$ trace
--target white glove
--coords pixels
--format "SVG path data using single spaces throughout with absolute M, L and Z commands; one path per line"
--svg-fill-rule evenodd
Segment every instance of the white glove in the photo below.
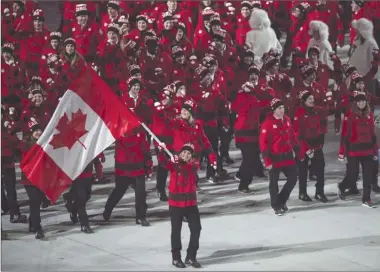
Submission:
M 5 9 L 4 10 L 4 14 L 7 16 L 11 15 L 10 14 L 10 10 L 7 8 Z
M 331 100 L 332 98 L 332 92 L 327 92 L 326 95 L 327 100 Z
M 339 161 L 343 163 L 347 162 L 346 161 L 345 157 L 343 155 L 339 155 L 338 158 Z
M 267 167 L 266 165 L 266 169 L 271 170 L 272 169 L 272 165 L 268 165 Z
M 29 93 L 28 96 L 29 99 L 32 99 L 33 98 L 33 94 L 31 93 Z
M 202 97 L 203 98 L 208 98 L 210 94 L 209 92 L 203 92 Z
M 159 102 L 155 102 L 154 105 L 156 108 L 156 109 L 160 111 L 164 109 L 164 106 Z
M 306 154 L 310 159 L 314 157 L 314 150 L 310 150 L 306 151 Z
M 379 159 L 377 158 L 379 157 L 375 156 L 374 155 L 373 160 L 377 161 Z
M 55 82 L 50 78 L 46 80 L 46 83 L 48 84 L 52 84 Z
M 216 161 L 210 165 L 212 166 L 210 167 L 213 167 L 214 170 L 217 170 L 217 165 Z
M 9 123 L 9 121 L 5 121 L 4 123 L 4 127 L 8 127 Z

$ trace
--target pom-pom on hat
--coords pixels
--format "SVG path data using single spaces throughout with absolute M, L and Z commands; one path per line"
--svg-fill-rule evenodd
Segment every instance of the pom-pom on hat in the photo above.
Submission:
M 107 7 L 110 7 L 116 10 L 119 10 L 120 8 L 120 1 L 116 1 L 112 0 L 108 2 Z
M 69 44 L 74 45 L 72 46 L 76 47 L 76 43 L 75 39 L 71 38 L 67 38 L 64 42 L 63 46 L 65 47 L 66 46 Z
M 114 23 L 110 23 L 107 28 L 107 32 L 110 32 L 111 31 L 117 34 L 118 35 L 122 34 L 121 33 L 121 31 L 119 25 Z
M 87 5 L 85 4 L 77 4 L 76 6 L 76 10 L 75 15 L 76 17 L 84 15 L 89 15 L 89 10 L 88 12 Z
M 312 95 L 311 92 L 310 92 L 306 90 L 302 91 L 299 93 L 299 99 L 303 102 L 305 102 L 308 98 L 308 97 Z
M 284 106 L 284 105 L 283 101 L 277 98 L 273 98 L 271 101 L 271 107 L 272 111 L 275 111 L 278 107 L 283 106 Z
M 10 42 L 6 42 L 6 44 L 5 42 L 2 48 L 2 52 L 4 53 L 5 52 L 11 53 L 9 54 L 14 55 L 14 51 L 15 49 L 14 44 Z
M 28 121 L 28 128 L 31 133 L 35 132 L 37 130 L 42 129 L 40 125 L 38 123 L 35 118 L 30 118 Z
M 194 102 L 192 100 L 188 100 L 184 102 L 182 106 L 182 108 L 188 110 L 193 117 L 194 113 L 195 106 Z
M 62 37 L 62 33 L 60 32 L 51 32 L 50 35 L 50 40 L 56 40 L 60 41 Z
M 44 21 L 44 15 L 42 10 L 40 9 L 36 9 L 33 13 L 33 20 Z
M 185 151 L 189 151 L 193 156 L 194 152 L 194 149 L 195 151 L 194 145 L 190 143 L 186 143 L 186 145 L 185 143 L 181 149 L 181 152 L 187 150 Z

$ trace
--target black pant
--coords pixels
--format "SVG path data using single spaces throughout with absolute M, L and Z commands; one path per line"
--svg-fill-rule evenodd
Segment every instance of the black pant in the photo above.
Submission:
M 162 166 L 159 161 L 158 167 L 157 165 L 157 170 L 156 187 L 157 191 L 162 192 L 165 190 L 166 186 L 166 182 L 168 177 L 168 173 L 169 173 L 168 169 Z M 158 150 L 156 147 L 156 154 L 158 154 Z M 169 157 L 166 153 L 164 154 L 168 157 Z
M 204 126 L 204 131 L 212 147 L 214 152 L 217 154 L 217 164 L 218 170 L 222 170 L 222 163 L 221 158 L 218 151 L 219 151 L 219 140 L 218 129 L 219 128 L 215 127 Z M 215 175 L 215 171 L 213 167 L 211 165 L 209 161 L 208 162 L 206 173 L 206 178 L 214 177 Z
M 229 155 L 230 144 L 232 139 L 231 129 L 229 129 L 226 131 L 222 128 L 224 127 L 220 127 L 219 126 L 218 131 L 220 138 L 220 155 L 223 159 L 223 157 L 228 157 Z
M 5 186 L 2 178 L 1 184 L 2 182 L 1 187 L 1 206 L 2 212 L 7 213 L 8 213 L 9 209 L 7 197 L 5 191 Z
M 298 161 L 299 181 L 299 194 L 307 194 L 307 182 L 309 165 L 309 161 L 311 161 L 311 164 L 310 168 L 313 169 L 315 174 L 317 178 L 316 187 L 316 193 L 324 194 L 325 172 L 325 162 L 323 150 L 319 149 L 314 152 L 314 156 L 311 160 L 307 155 L 303 161 Z
M 29 200 L 30 218 L 29 216 L 30 225 L 34 231 L 37 231 L 41 229 L 41 224 L 40 207 L 42 200 L 44 197 L 44 193 L 37 188 L 37 187 L 30 185 L 25 185 L 25 189 L 29 198 Z
M 363 164 L 362 165 L 363 179 L 363 191 L 362 202 L 370 200 L 371 186 L 371 182 L 373 179 L 374 167 L 376 161 L 373 160 L 373 156 L 347 156 L 347 176 L 339 185 L 340 190 L 344 191 L 346 189 L 351 188 L 352 184 L 356 183 L 359 171 L 359 163 Z
M 269 189 L 271 200 L 271 207 L 275 210 L 280 209 L 284 205 L 285 205 L 293 189 L 297 182 L 297 166 L 295 165 L 279 168 L 274 168 L 270 169 L 269 174 Z M 286 175 L 287 181 L 283 187 L 280 193 L 278 186 L 279 176 L 281 171 Z
M 348 187 L 345 189 L 357 189 L 357 186 L 356 181 L 358 180 L 359 172 L 358 170 L 357 175 L 355 181 L 353 178 L 351 181 L 347 181 L 348 175 L 348 163 L 346 163 L 346 173 L 344 178 L 342 182 L 343 184 L 347 184 Z M 371 183 L 373 186 L 377 186 L 378 182 L 378 176 L 379 164 L 379 160 L 375 160 L 377 161 L 374 161 L 374 165 L 372 173 Z M 361 161 L 361 165 L 363 169 L 363 164 Z M 349 183 L 349 182 L 353 182 L 354 183 Z
M 237 148 L 240 148 L 242 155 L 242 161 L 239 170 L 239 175 L 240 179 L 239 190 L 249 189 L 247 188 L 252 181 L 253 177 L 258 170 L 263 166 L 260 159 L 260 152 L 258 144 L 252 143 L 239 143 Z
M 135 201 L 136 219 L 145 219 L 146 213 L 146 201 L 145 180 L 145 176 L 133 177 L 119 176 L 115 176 L 115 187 L 109 197 L 106 203 L 105 208 L 105 212 L 111 214 L 113 209 L 118 203 L 124 195 L 127 190 L 129 186 L 133 187 L 135 191 Z
M 200 220 L 200 216 L 198 206 L 182 207 L 178 207 L 170 206 L 169 211 L 171 222 L 171 239 L 172 255 L 174 260 L 177 260 L 181 258 L 182 243 L 181 242 L 181 231 L 182 227 L 183 217 L 187 217 L 188 224 L 190 231 L 190 239 L 187 251 L 187 256 L 192 259 L 196 259 L 196 255 L 199 248 L 199 241 L 201 229 L 202 229 Z
M 16 177 L 15 168 L 3 168 L 2 171 L 2 183 L 5 188 L 6 193 L 7 197 L 6 197 L 9 210 L 11 216 L 16 216 L 20 214 L 19 205 L 17 200 L 16 183 Z
M 88 216 L 86 210 L 86 205 L 87 201 L 91 198 L 92 186 L 92 182 L 93 182 L 92 178 L 80 178 L 82 179 L 78 179 L 74 180 L 69 193 L 69 197 L 72 201 L 73 205 L 72 213 L 77 214 L 78 214 L 79 220 L 81 224 L 82 225 L 86 225 L 86 227 L 89 223 Z

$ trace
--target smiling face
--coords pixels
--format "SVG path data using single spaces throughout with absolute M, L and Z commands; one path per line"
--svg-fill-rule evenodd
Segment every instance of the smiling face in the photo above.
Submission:
M 183 150 L 179 155 L 179 158 L 184 161 L 187 162 L 189 162 L 190 161 L 192 157 L 192 153 L 191 152 L 187 150 Z
M 306 99 L 305 104 L 307 107 L 313 107 L 314 105 L 314 99 L 313 95 L 311 95 Z
M 50 46 L 51 44 L 52 49 L 57 49 L 59 44 L 58 40 L 54 39 L 50 41 Z
M 167 6 L 169 11 L 175 11 L 177 8 L 177 1 L 175 0 L 168 0 L 167 2 Z
M 107 33 L 107 37 L 108 41 L 109 41 L 113 44 L 119 43 L 118 42 L 119 37 L 118 37 L 117 33 L 116 33 L 113 31 L 108 31 Z
M 39 93 L 33 95 L 33 99 L 35 106 L 40 106 L 42 104 L 43 100 L 43 96 Z
M 2 55 L 5 61 L 7 62 L 11 60 L 13 60 L 13 58 L 12 54 L 11 54 L 8 52 L 3 52 Z
M 242 9 L 241 7 L 241 15 L 245 18 L 246 18 L 250 16 L 250 11 L 247 7 L 243 7 Z
M 361 110 L 362 110 L 366 107 L 367 103 L 365 100 L 361 100 L 357 102 L 356 101 L 357 107 Z
M 136 98 L 138 96 L 140 89 L 140 85 L 141 84 L 137 83 L 133 85 L 130 90 L 130 94 L 134 97 Z
M 183 108 L 181 110 L 181 118 L 185 120 L 189 120 L 192 116 L 191 114 L 187 109 Z
M 145 31 L 147 29 L 147 25 L 145 21 L 143 20 L 139 20 L 137 23 L 137 27 L 139 31 Z
M 361 82 L 356 83 L 356 89 L 359 90 L 364 90 L 365 85 L 364 81 L 359 81 Z
M 178 97 L 185 97 L 186 95 L 186 87 L 187 86 L 183 85 L 179 87 L 176 94 Z
M 72 55 L 75 51 L 75 46 L 71 44 L 67 44 L 65 47 L 65 50 L 68 55 Z
M 165 30 L 169 30 L 173 28 L 174 25 L 172 20 L 168 20 L 164 22 L 164 28 Z
M 37 140 L 39 139 L 42 134 L 42 130 L 40 129 L 35 130 L 32 134 L 32 137 Z

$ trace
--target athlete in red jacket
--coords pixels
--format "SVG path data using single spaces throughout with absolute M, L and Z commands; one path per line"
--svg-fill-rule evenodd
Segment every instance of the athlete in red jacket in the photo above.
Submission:
M 183 146 L 178 156 L 176 155 L 169 161 L 166 155 L 163 153 L 162 148 L 166 145 L 162 143 L 159 147 L 160 150 L 159 157 L 164 163 L 163 165 L 170 171 L 169 192 L 169 210 L 172 228 L 171 232 L 172 262 L 173 265 L 179 268 L 186 268 L 185 264 L 181 260 L 181 252 L 182 247 L 181 240 L 181 233 L 183 218 L 185 216 L 189 224 L 190 232 L 190 239 L 185 263 L 194 267 L 195 268 L 200 268 L 201 266 L 196 259 L 196 255 L 199 248 L 199 240 L 201 229 L 200 216 L 197 204 L 197 172 L 199 168 L 199 163 L 197 159 L 193 159 L 194 147 L 191 143 L 183 145 Z

